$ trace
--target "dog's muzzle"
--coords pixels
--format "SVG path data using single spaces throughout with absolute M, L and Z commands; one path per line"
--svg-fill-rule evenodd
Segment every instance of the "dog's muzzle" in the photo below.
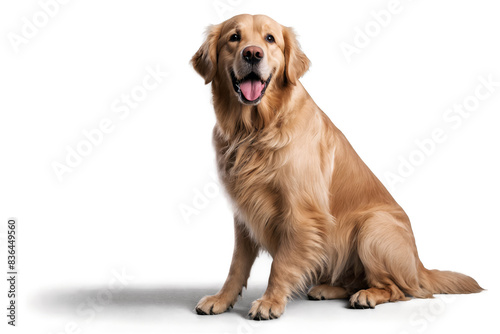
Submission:
M 239 96 L 241 101 L 246 104 L 258 104 L 263 96 L 270 81 L 272 76 L 271 73 L 265 82 L 255 72 L 251 72 L 247 75 L 241 79 L 237 79 L 234 71 L 231 71 L 231 76 L 233 87 L 235 91 Z

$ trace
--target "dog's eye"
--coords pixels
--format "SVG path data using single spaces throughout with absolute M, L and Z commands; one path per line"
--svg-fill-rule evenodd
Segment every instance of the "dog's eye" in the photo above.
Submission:
M 241 37 L 238 33 L 234 33 L 236 34 L 231 35 L 229 40 L 233 42 L 238 41 L 242 40 L 241 39 Z
M 275 41 L 274 36 L 270 34 L 269 33 L 266 37 L 266 40 L 270 43 L 274 43 Z

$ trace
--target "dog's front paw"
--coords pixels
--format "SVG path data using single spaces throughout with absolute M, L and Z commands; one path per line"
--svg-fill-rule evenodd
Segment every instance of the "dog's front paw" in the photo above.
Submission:
M 198 315 L 213 315 L 222 313 L 226 311 L 231 307 L 232 307 L 235 301 L 226 297 L 222 295 L 218 295 L 207 296 L 203 297 L 198 303 L 195 309 Z
M 280 317 L 283 313 L 285 308 L 285 302 L 281 302 L 277 300 L 273 299 L 261 298 L 262 299 L 255 300 L 252 304 L 249 314 L 250 319 L 257 320 L 267 320 L 276 319 Z

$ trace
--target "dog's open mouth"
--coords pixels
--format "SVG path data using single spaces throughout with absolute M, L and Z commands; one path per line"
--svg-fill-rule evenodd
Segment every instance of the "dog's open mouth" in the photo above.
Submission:
M 245 103 L 254 104 L 258 103 L 264 94 L 272 76 L 272 73 L 266 81 L 262 80 L 256 73 L 252 72 L 247 75 L 243 78 L 239 80 L 236 77 L 233 71 L 231 71 L 231 76 L 234 90 L 239 96 L 241 100 Z

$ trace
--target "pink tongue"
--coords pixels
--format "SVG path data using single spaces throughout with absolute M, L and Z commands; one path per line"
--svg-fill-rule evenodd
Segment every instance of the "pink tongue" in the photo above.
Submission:
M 240 89 L 244 96 L 247 100 L 252 101 L 256 100 L 261 94 L 262 91 L 264 87 L 264 83 L 263 83 L 259 80 L 246 80 L 240 83 Z

